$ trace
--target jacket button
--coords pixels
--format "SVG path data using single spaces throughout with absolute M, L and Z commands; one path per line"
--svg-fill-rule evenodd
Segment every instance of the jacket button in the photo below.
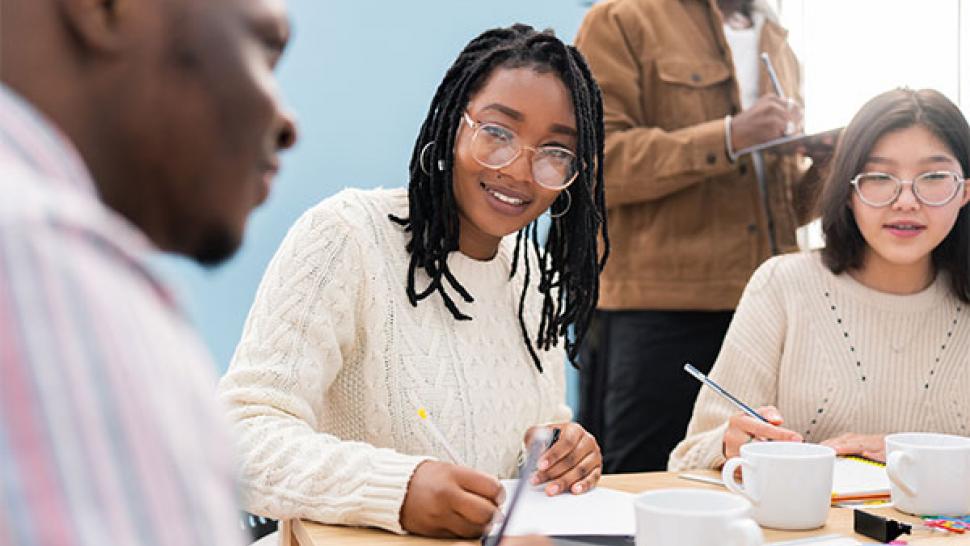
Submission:
M 749 233 L 755 233 L 759 230 L 758 229 L 756 224 L 747 224 L 747 229 Z
M 706 160 L 708 164 L 713 165 L 717 162 L 717 157 L 715 153 L 710 153 L 706 156 Z
M 747 166 L 746 164 L 741 164 L 739 167 L 739 174 L 743 176 L 746 175 L 747 171 L 748 171 Z
M 692 73 L 691 76 L 691 80 L 696 83 L 697 83 L 701 82 L 702 78 L 701 77 L 698 73 Z

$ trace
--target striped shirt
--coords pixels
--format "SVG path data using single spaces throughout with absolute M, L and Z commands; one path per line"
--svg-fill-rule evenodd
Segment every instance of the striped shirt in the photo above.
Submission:
M 216 369 L 167 290 L 146 265 L 156 249 L 136 227 L 101 203 L 87 168 L 67 138 L 10 89 L 0 84 L 0 545 L 205 545 L 243 543 L 236 508 L 230 445 L 214 395 Z

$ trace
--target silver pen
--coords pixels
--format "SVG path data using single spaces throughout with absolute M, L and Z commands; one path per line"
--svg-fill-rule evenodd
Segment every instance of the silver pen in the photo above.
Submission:
M 707 476 L 698 474 L 686 473 L 682 473 L 677 476 L 682 479 L 724 487 L 724 483 L 721 478 Z
M 768 54 L 763 51 L 760 56 L 768 74 L 776 95 L 787 103 L 789 112 L 793 106 L 793 100 L 785 95 L 779 79 Z M 795 130 L 795 123 L 789 119 L 784 130 L 784 135 L 791 135 Z
M 769 424 L 773 424 L 764 417 L 759 414 L 753 409 L 735 397 L 694 367 L 689 363 L 686 362 L 683 369 L 716 392 L 746 414 L 763 422 Z
M 763 51 L 760 56 L 768 74 L 776 95 L 783 100 L 787 98 L 780 83 L 779 79 L 768 54 Z

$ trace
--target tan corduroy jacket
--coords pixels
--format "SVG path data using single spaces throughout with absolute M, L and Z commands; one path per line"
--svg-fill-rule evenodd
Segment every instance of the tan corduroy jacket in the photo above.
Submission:
M 795 249 L 795 229 L 805 220 L 810 199 L 796 196 L 814 194 L 814 187 L 802 187 L 803 176 L 797 166 L 800 158 L 765 152 L 766 191 L 762 195 L 750 155 L 731 163 L 726 154 L 724 116 L 740 112 L 740 98 L 731 55 L 714 0 L 605 0 L 594 5 L 582 23 L 576 40 L 603 92 L 606 132 L 605 184 L 612 252 L 601 279 L 600 309 L 733 310 L 752 271 L 772 253 L 768 227 L 771 221 L 777 252 Z M 787 33 L 769 13 L 760 37 L 759 51 L 768 52 L 786 94 L 801 102 L 798 62 L 786 42 Z M 770 80 L 761 68 L 761 95 L 770 91 Z

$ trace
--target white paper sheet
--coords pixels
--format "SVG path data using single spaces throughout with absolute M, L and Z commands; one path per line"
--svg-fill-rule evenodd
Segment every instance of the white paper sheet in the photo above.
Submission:
M 538 534 L 545 535 L 625 535 L 630 536 L 635 535 L 634 494 L 598 487 L 584 494 L 574 495 L 568 492 L 549 498 L 541 487 L 528 486 L 524 491 L 510 520 L 506 535 Z M 506 502 L 502 509 L 507 514 L 508 504 L 518 480 L 503 480 L 502 484 L 506 491 Z

